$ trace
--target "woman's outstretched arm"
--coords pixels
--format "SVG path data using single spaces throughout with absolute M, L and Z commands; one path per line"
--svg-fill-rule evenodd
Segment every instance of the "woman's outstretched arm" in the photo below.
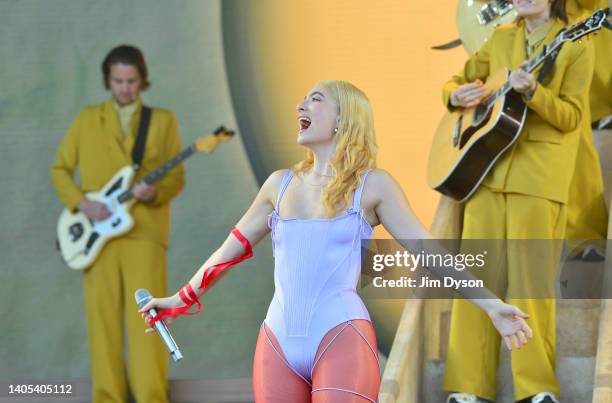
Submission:
M 280 170 L 271 174 L 265 182 L 252 203 L 235 227 L 238 230 L 236 234 L 230 233 L 220 247 L 212 253 L 208 259 L 204 262 L 183 288 L 170 297 L 162 298 L 154 298 L 139 310 L 146 321 L 150 324 L 152 319 L 148 313 L 151 308 L 156 308 L 160 310 L 171 310 L 175 313 L 191 304 L 196 303 L 197 299 L 188 291 L 190 287 L 198 298 L 222 277 L 227 273 L 227 269 L 219 270 L 219 265 L 223 265 L 246 257 L 248 247 L 255 247 L 270 231 L 268 224 L 268 216 L 274 209 L 275 197 L 280 185 L 285 170 Z M 163 319 L 168 323 L 172 322 L 174 314 Z M 185 303 L 185 299 L 189 300 L 190 304 Z
M 381 170 L 376 170 L 368 177 L 367 190 L 371 197 L 370 202 L 379 221 L 396 240 L 405 248 L 410 251 L 419 251 L 423 250 L 427 253 L 444 255 L 450 252 L 434 241 L 432 236 L 418 219 L 412 210 L 407 199 L 399 185 L 391 175 Z M 530 328 L 524 321 L 528 316 L 516 307 L 504 303 L 487 288 L 475 289 L 467 289 L 463 288 L 458 291 L 477 306 L 487 313 L 504 339 L 506 346 L 511 349 L 513 340 L 518 348 L 527 342 L 526 336 L 531 337 L 532 333 Z M 475 280 L 474 276 L 467 271 L 450 270 L 446 267 L 430 266 L 429 270 L 439 277 L 449 276 L 457 280 Z

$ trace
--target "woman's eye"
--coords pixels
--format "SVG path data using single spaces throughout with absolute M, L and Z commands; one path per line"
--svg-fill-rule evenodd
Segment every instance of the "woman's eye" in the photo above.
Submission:
M 320 102 L 321 100 L 322 99 L 318 98 L 313 97 L 312 99 L 313 101 Z

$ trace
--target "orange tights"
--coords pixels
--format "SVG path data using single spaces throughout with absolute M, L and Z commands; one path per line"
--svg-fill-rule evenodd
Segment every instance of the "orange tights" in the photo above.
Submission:
M 325 335 L 318 348 L 310 384 L 296 374 L 287 364 L 278 341 L 270 329 L 263 323 L 257 342 L 254 360 L 253 377 L 255 403 L 358 403 L 377 402 L 380 383 L 380 371 L 375 334 L 371 322 L 364 320 L 353 320 L 336 326 Z

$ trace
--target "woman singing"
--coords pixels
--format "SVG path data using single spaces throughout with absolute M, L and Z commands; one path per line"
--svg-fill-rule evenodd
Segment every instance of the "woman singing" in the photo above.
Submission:
M 308 149 L 306 158 L 291 169 L 274 172 L 265 182 L 253 203 L 223 244 L 202 266 L 183 289 L 173 297 L 154 299 L 141 310 L 149 324 L 153 319 L 145 312 L 152 307 L 162 308 L 162 317 L 169 318 L 185 310 L 208 288 L 226 267 L 250 255 L 251 245 L 257 245 L 271 230 L 275 264 L 275 293 L 260 331 L 254 358 L 253 381 L 255 400 L 260 403 L 267 402 L 376 402 L 380 384 L 380 374 L 375 333 L 367 311 L 356 291 L 360 270 L 361 239 L 371 238 L 373 226 L 381 224 L 398 240 L 431 238 L 413 213 L 400 187 L 388 173 L 374 168 L 376 151 L 372 110 L 366 95 L 348 82 L 327 81 L 317 84 L 297 107 L 299 124 L 298 143 Z M 523 321 L 527 316 L 515 307 L 504 303 L 487 291 L 475 303 L 486 312 L 511 349 L 513 338 L 518 348 L 526 342 L 532 331 Z

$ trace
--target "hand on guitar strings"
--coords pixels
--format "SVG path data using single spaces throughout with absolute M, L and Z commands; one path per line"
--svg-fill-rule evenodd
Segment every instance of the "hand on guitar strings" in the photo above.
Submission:
M 509 79 L 509 82 L 514 90 L 519 93 L 525 95 L 530 98 L 536 87 L 536 81 L 533 75 L 525 71 L 527 66 L 527 62 L 523 62 L 519 67 L 519 68 L 511 72 Z
M 82 199 L 76 207 L 87 216 L 90 220 L 95 221 L 101 221 L 111 216 L 111 212 L 107 208 L 105 204 L 99 202 L 86 199 Z
M 132 192 L 135 198 L 140 201 L 145 202 L 145 203 L 154 201 L 157 195 L 155 185 L 150 185 L 142 181 L 139 182 L 133 187 Z
M 462 85 L 455 90 L 450 94 L 450 102 L 452 106 L 457 107 L 464 107 L 462 108 L 472 107 L 478 105 L 478 104 L 485 94 L 486 90 L 481 80 L 476 80 L 474 82 Z

